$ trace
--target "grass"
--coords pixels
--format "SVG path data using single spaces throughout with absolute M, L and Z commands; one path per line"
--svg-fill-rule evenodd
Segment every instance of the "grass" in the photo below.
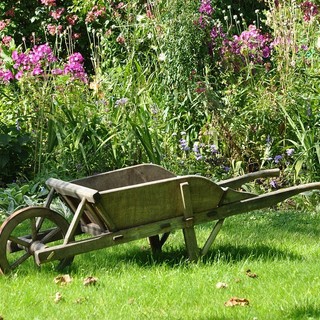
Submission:
M 285 211 L 262 211 L 251 214 L 236 216 L 228 219 L 208 255 L 198 262 L 191 264 L 186 261 L 182 234 L 179 230 L 170 236 L 162 254 L 157 257 L 152 257 L 145 240 L 138 241 L 77 256 L 72 266 L 68 272 L 73 279 L 71 283 L 62 286 L 55 284 L 54 279 L 59 274 L 47 265 L 38 270 L 30 263 L 23 264 L 13 275 L 0 277 L 0 314 L 5 320 L 44 319 L 173 319 L 299 319 L 320 319 L 320 303 L 318 298 L 320 290 L 319 261 L 319 238 L 320 216 L 312 213 Z M 249 306 L 227 307 L 223 304 L 233 296 L 249 299 Z M 203 225 L 198 228 L 199 243 L 203 242 L 210 229 L 210 225 Z M 83 281 L 88 276 L 98 277 L 97 285 L 84 286 Z M 224 282 L 229 286 L 224 289 L 216 289 L 217 282 Z M 249 277 L 245 272 L 249 269 L 258 276 L 255 278 Z M 58 291 L 63 298 L 56 304 L 54 300 Z

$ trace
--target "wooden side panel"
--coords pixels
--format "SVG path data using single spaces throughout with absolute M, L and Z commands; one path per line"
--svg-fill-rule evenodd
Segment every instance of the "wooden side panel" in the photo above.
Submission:
M 168 171 L 160 166 L 152 164 L 142 164 L 134 166 L 117 170 L 96 175 L 88 177 L 82 179 L 74 180 L 73 183 L 76 184 L 101 191 L 109 190 L 142 183 L 159 180 L 161 180 L 177 176 Z
M 117 189 L 108 191 L 101 192 L 101 205 L 110 217 L 118 229 L 123 229 L 163 220 L 180 216 L 184 216 L 184 210 L 180 187 L 180 183 L 188 182 L 190 186 L 191 200 L 194 213 L 212 210 L 217 207 L 224 192 L 221 188 L 206 178 L 195 176 L 185 176 L 183 177 L 176 177 Z

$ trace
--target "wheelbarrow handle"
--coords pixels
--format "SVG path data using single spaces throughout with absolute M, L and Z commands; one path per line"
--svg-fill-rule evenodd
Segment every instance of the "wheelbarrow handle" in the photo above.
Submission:
M 279 169 L 270 169 L 268 170 L 263 170 L 243 175 L 238 177 L 232 178 L 218 182 L 217 184 L 222 187 L 229 187 L 235 189 L 239 188 L 244 184 L 259 178 L 273 177 L 277 177 L 281 174 Z

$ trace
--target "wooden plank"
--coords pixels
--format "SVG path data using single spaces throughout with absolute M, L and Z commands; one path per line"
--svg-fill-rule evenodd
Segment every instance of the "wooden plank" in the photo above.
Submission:
M 168 232 L 186 227 L 186 223 L 183 217 L 176 217 L 176 218 L 159 221 L 149 224 L 115 232 L 111 232 L 103 234 L 86 239 L 79 240 L 65 244 L 50 247 L 39 250 L 35 252 L 35 259 L 37 264 L 43 263 L 56 260 L 60 260 L 67 257 L 96 250 L 118 245 L 150 236 Z
M 142 183 L 160 180 L 177 176 L 169 171 L 158 165 L 152 164 L 141 164 L 139 165 L 133 166 L 99 174 L 80 179 L 72 181 L 72 183 L 87 187 L 101 191 L 109 190 Z
M 82 213 L 83 213 L 86 202 L 86 198 L 83 198 L 76 211 L 69 227 L 64 240 L 63 244 L 65 245 L 70 242 L 70 239 L 74 238 L 77 228 L 78 228 Z
M 310 190 L 320 190 L 320 182 L 313 183 L 305 184 L 274 191 L 248 199 L 233 203 L 224 205 L 215 209 L 208 213 L 208 217 L 211 217 L 218 220 L 226 218 L 233 215 L 249 212 L 256 210 L 270 207 L 275 205 L 291 197 Z
M 188 182 L 190 187 L 192 207 L 194 212 L 199 212 L 212 210 L 218 206 L 224 192 L 221 188 L 208 179 L 198 176 L 185 176 L 183 177 L 175 177 L 152 182 L 144 183 L 138 185 L 100 192 L 101 196 L 100 204 L 119 230 L 154 222 L 158 220 L 162 220 L 184 215 L 182 196 L 180 188 L 180 183 Z
M 68 182 L 53 178 L 51 178 L 46 181 L 46 183 L 49 187 L 53 188 L 59 193 L 63 195 L 74 197 L 80 199 L 85 198 L 89 202 L 94 203 L 98 201 L 100 197 L 99 192 L 96 190 L 81 186 Z
M 198 259 L 199 253 L 199 248 L 198 248 L 196 236 L 194 228 L 193 213 L 191 196 L 189 182 L 185 182 L 180 184 L 183 205 L 184 211 L 184 216 L 186 223 L 187 221 L 187 225 L 183 230 L 184 238 L 190 261 L 194 261 Z

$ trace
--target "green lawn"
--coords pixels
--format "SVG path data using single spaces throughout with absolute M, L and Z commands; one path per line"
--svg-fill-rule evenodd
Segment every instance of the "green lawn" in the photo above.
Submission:
M 179 319 L 300 319 L 320 319 L 319 235 L 320 231 L 320 216 L 311 213 L 284 211 L 262 212 L 237 216 L 228 219 L 208 255 L 197 263 L 186 263 L 182 232 L 178 231 L 171 235 L 160 256 L 152 257 L 146 240 L 137 241 L 124 245 L 77 256 L 68 274 L 73 278 L 71 283 L 64 285 L 57 285 L 54 280 L 59 274 L 46 265 L 37 270 L 31 262 L 23 264 L 13 275 L 0 277 L 0 315 L 4 320 L 45 319 Z M 227 307 L 223 304 L 232 297 L 246 298 L 249 302 L 248 306 Z M 211 225 L 203 225 L 197 228 L 199 243 L 203 243 Z M 98 278 L 96 285 L 84 286 L 83 281 L 88 275 Z M 218 281 L 228 284 L 227 288 L 216 288 Z M 258 277 L 249 277 L 246 272 L 249 268 Z M 56 293 L 61 293 L 61 300 L 55 302 Z

